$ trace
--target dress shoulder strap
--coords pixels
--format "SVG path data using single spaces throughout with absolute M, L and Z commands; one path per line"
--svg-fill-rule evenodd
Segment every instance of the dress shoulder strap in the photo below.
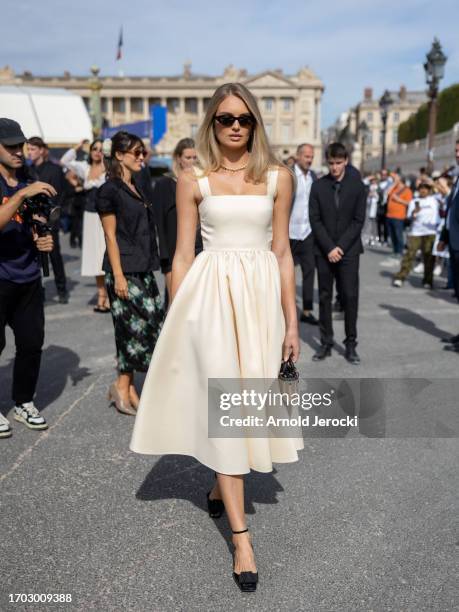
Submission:
M 212 195 L 211 192 L 210 187 L 209 180 L 207 176 L 198 179 L 198 185 L 203 199 Z
M 273 198 L 274 200 L 277 190 L 277 186 L 278 170 L 276 167 L 276 169 L 268 171 L 267 182 L 267 195 Z

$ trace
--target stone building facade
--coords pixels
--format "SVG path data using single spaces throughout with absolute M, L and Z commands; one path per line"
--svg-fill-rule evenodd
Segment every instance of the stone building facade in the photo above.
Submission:
M 267 132 L 274 150 L 282 158 L 293 153 L 299 143 L 310 142 L 316 149 L 315 165 L 321 165 L 321 138 L 320 134 L 321 102 L 324 86 L 320 79 L 306 66 L 293 75 L 285 75 L 282 70 L 269 70 L 258 74 L 250 75 L 244 70 L 229 65 L 220 76 L 209 76 L 192 73 L 191 64 L 186 63 L 180 76 L 100 76 L 101 90 L 101 108 L 104 119 L 112 126 L 148 119 L 151 106 L 155 104 L 166 106 L 168 110 L 168 131 L 157 147 L 158 152 L 170 154 L 179 138 L 194 136 L 203 117 L 208 101 L 217 87 L 223 83 L 238 81 L 247 86 L 258 99 Z M 92 77 L 74 76 L 67 72 L 60 76 L 36 76 L 28 72 L 18 75 L 7 67 L 0 71 L 0 84 L 66 88 L 80 94 L 88 106 L 91 94 L 90 83 Z
M 335 137 L 344 139 L 349 146 L 360 156 L 363 144 L 363 151 L 365 159 L 382 156 L 382 122 L 379 104 L 379 98 L 373 98 L 373 88 L 365 87 L 363 99 L 338 119 L 334 127 Z M 390 91 L 390 95 L 393 102 L 390 106 L 388 112 L 386 135 L 386 149 L 388 153 L 397 149 L 398 143 L 398 131 L 399 125 L 417 111 L 422 104 L 427 101 L 427 94 L 423 91 L 408 91 L 404 85 L 397 91 Z M 369 131 L 364 144 L 362 143 L 362 136 L 359 132 L 359 126 L 363 120 L 367 124 Z M 329 139 L 333 131 L 333 127 L 328 131 Z M 343 128 L 343 118 L 346 120 Z

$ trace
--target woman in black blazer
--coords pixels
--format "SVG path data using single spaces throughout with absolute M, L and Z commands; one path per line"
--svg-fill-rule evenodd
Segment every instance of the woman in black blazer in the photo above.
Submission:
M 109 388 L 109 401 L 113 402 L 118 410 L 126 414 L 135 414 L 139 400 L 133 381 L 133 371 L 147 371 L 152 353 L 164 319 L 161 300 L 153 271 L 159 267 L 154 219 L 151 203 L 147 200 L 133 177 L 141 168 L 146 153 L 142 140 L 134 135 L 121 131 L 112 138 L 110 157 L 106 160 L 108 168 L 107 182 L 98 190 L 96 207 L 101 217 L 107 248 L 104 259 L 103 267 L 114 325 L 118 365 L 118 379 Z
M 155 198 L 155 206 L 159 243 L 161 270 L 165 276 L 166 286 L 166 308 L 170 297 L 170 291 L 172 262 L 175 251 L 177 236 L 176 186 L 178 173 L 191 170 L 196 163 L 197 159 L 194 141 L 190 138 L 184 138 L 178 142 L 173 153 L 173 174 L 161 177 L 156 184 L 154 192 Z M 195 253 L 198 254 L 203 248 L 200 228 L 197 227 Z

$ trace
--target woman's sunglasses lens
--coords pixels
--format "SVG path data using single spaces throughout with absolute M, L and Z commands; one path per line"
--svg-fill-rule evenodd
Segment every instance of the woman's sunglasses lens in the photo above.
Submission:
M 229 127 L 232 126 L 235 120 L 234 116 L 228 115 L 220 115 L 222 116 L 217 116 L 216 118 L 219 123 L 225 127 Z
M 247 127 L 253 124 L 253 120 L 251 116 L 247 115 L 243 115 L 239 117 L 235 117 L 231 115 L 219 115 L 221 116 L 216 116 L 216 120 L 225 127 L 231 127 L 237 119 L 240 126 L 243 127 Z

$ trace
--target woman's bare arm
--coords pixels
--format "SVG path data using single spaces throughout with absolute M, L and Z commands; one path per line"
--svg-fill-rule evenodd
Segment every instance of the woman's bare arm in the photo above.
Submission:
M 121 298 L 126 299 L 128 298 L 128 285 L 122 269 L 119 247 L 116 238 L 116 217 L 114 213 L 105 213 L 101 215 L 101 220 L 105 236 L 108 257 L 113 272 L 115 293 Z
M 297 319 L 296 296 L 296 288 L 293 259 L 291 254 L 289 236 L 289 221 L 292 202 L 292 178 L 288 170 L 280 167 L 277 185 L 277 196 L 274 203 L 273 222 L 273 232 L 272 249 L 278 260 L 281 282 L 281 293 L 282 305 L 286 326 L 286 335 L 283 348 L 283 360 L 291 356 L 294 362 L 299 358 L 298 323 Z
M 108 256 L 113 272 L 114 277 L 119 276 L 123 274 L 119 249 L 116 238 L 116 216 L 112 213 L 106 213 L 101 215 L 101 220 L 104 231 Z
M 173 300 L 180 285 L 193 262 L 195 257 L 195 246 L 198 215 L 197 205 L 201 199 L 197 182 L 193 175 L 188 172 L 181 172 L 177 181 L 176 199 L 177 213 L 177 239 L 176 248 L 172 264 L 171 293 L 171 301 Z

